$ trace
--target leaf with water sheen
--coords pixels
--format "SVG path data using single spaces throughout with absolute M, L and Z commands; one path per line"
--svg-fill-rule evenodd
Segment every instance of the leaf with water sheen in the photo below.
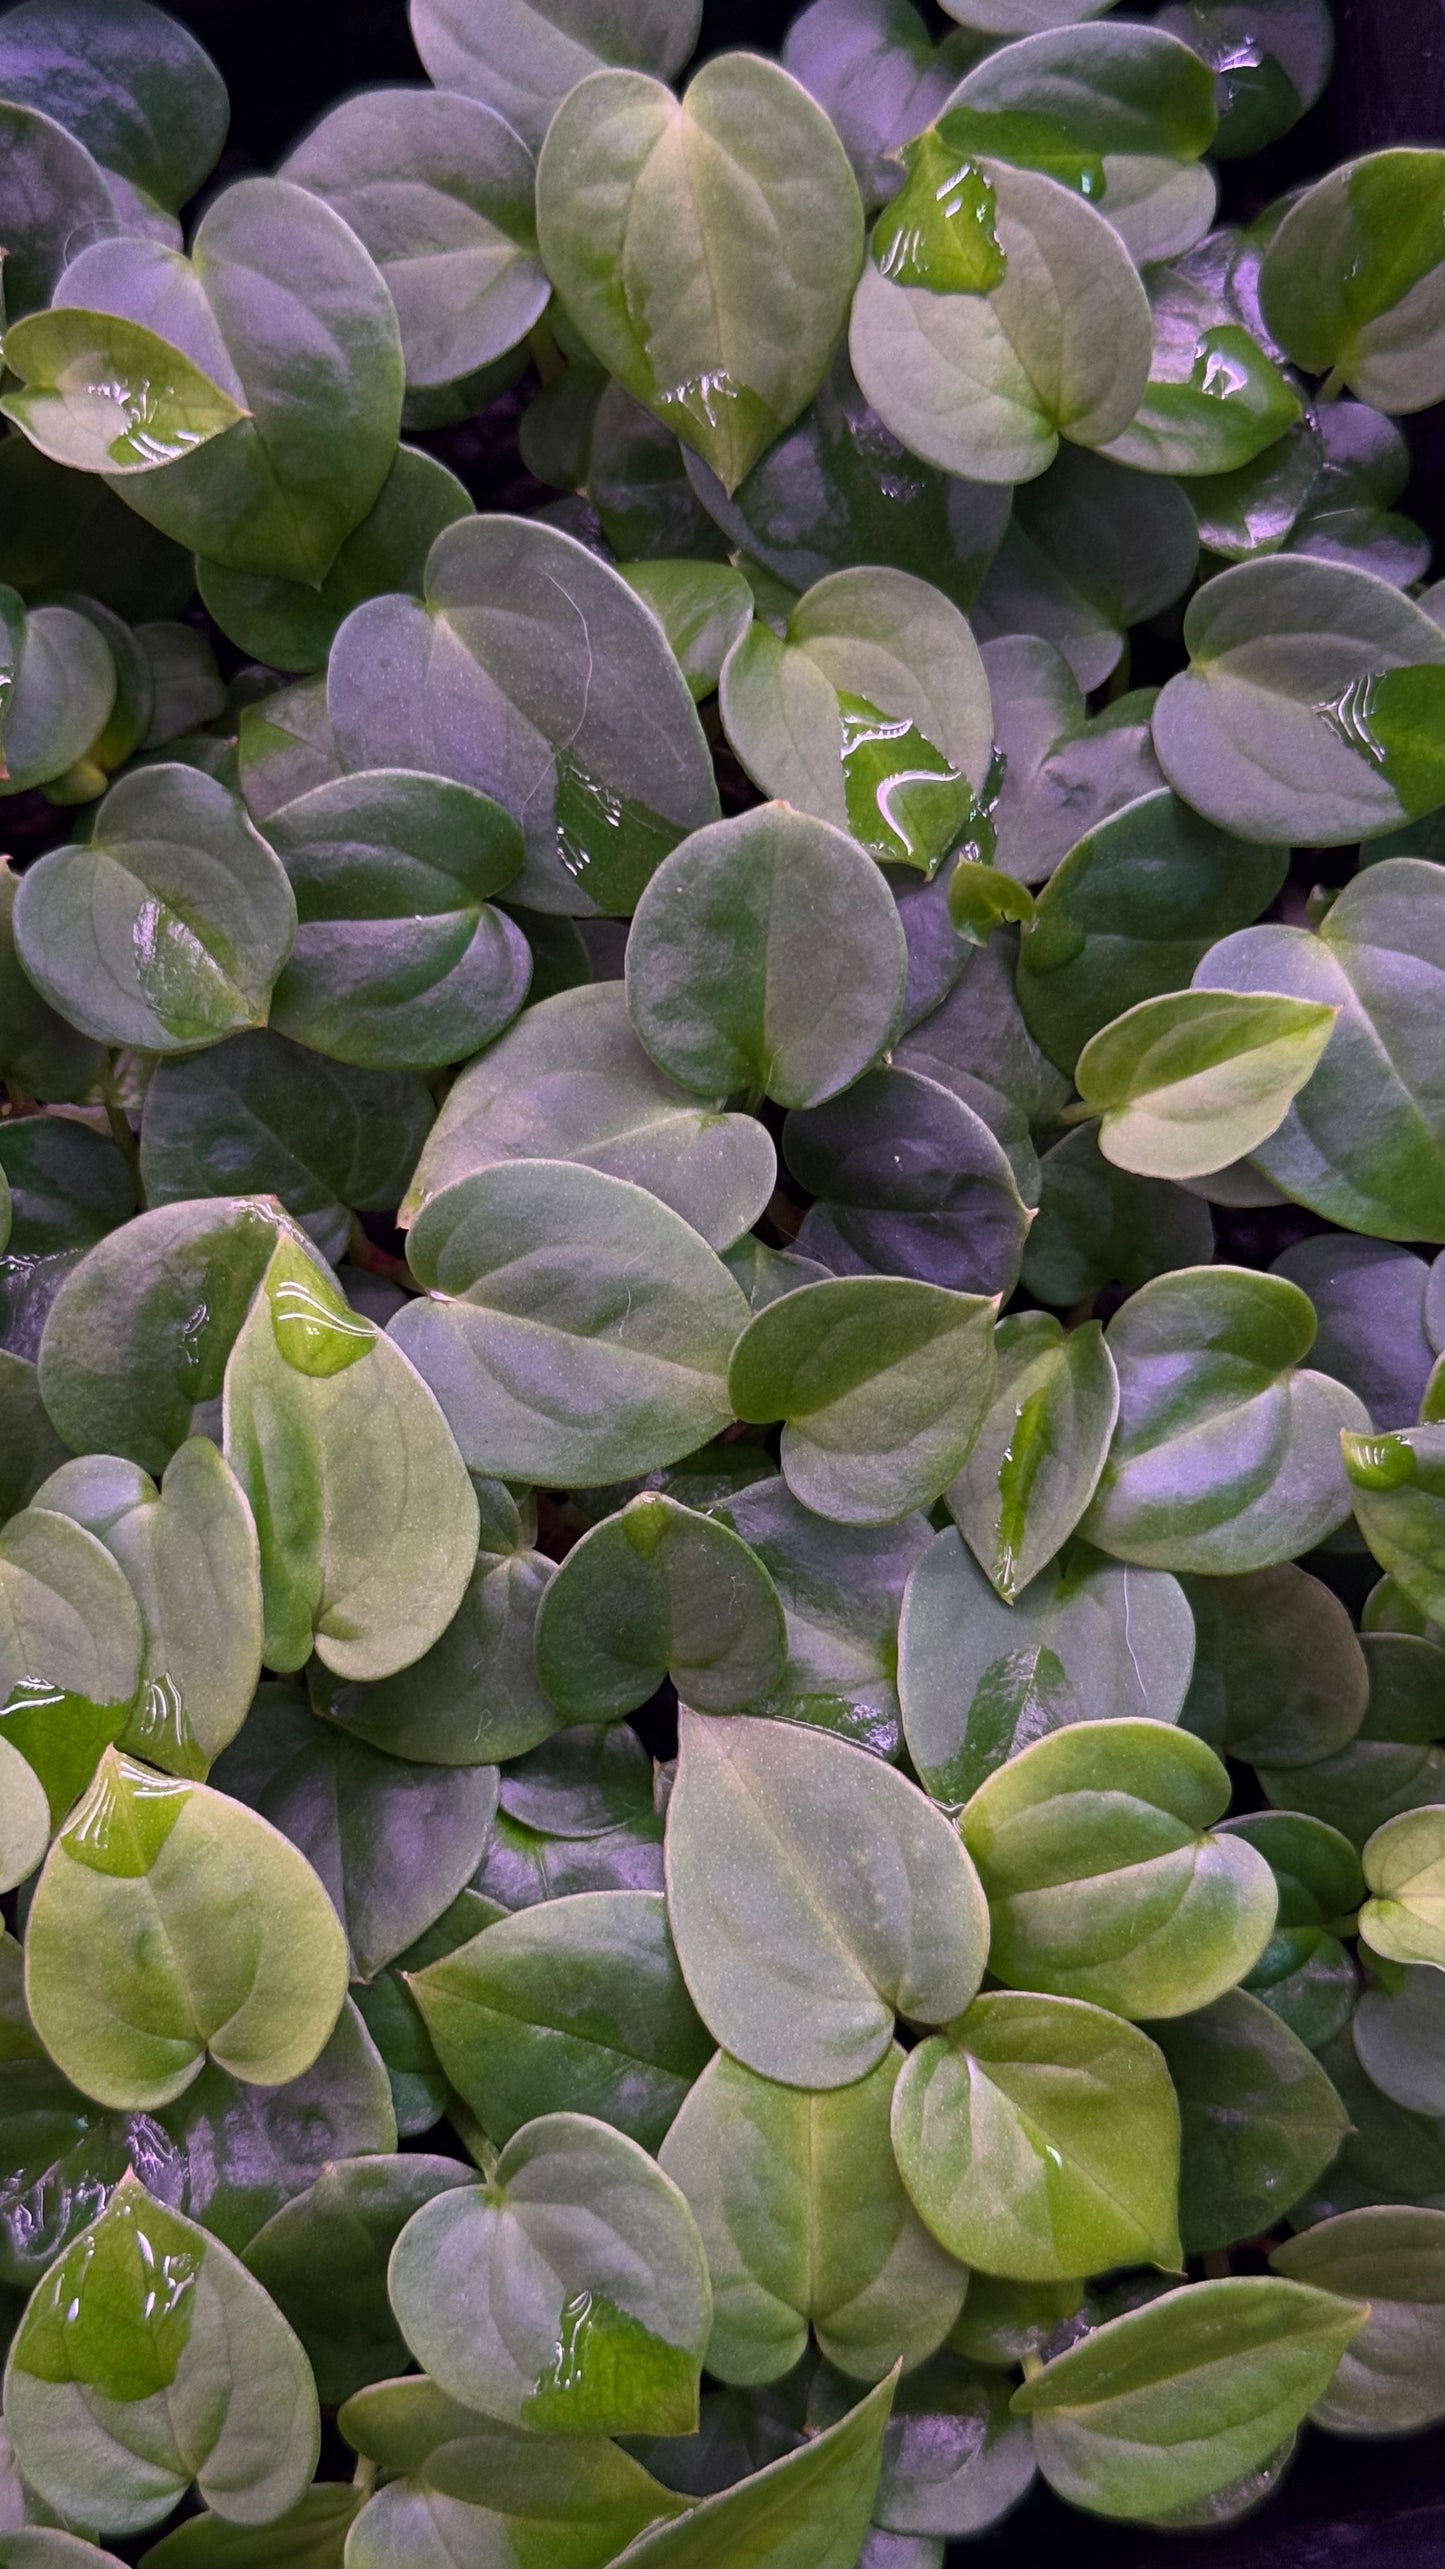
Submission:
M 46 1790 L 52 1823 L 58 1824 L 87 1786 L 104 1748 L 125 1734 L 136 1700 L 142 1668 L 142 1623 L 124 1575 L 94 1536 L 51 1508 L 30 1507 L 13 1517 L 0 1533 L 0 1736 L 27 1761 Z
M 475 1497 L 440 1405 L 392 1338 L 349 1309 L 330 1276 L 287 1240 L 280 1241 L 225 1367 L 225 1450 L 253 1510 L 260 1544 L 266 1663 L 278 1672 L 299 1668 L 315 1647 L 327 1666 L 342 1678 L 383 1678 L 421 1655 L 447 1628 L 460 1603 L 474 1567 L 478 1517 Z
M 147 354 L 154 337 L 176 348 L 244 413 L 227 432 L 148 471 L 126 474 L 128 504 L 167 536 L 237 571 L 318 583 L 378 495 L 394 456 L 402 394 L 402 356 L 394 307 L 375 265 L 347 225 L 318 199 L 282 179 L 249 177 L 221 191 L 201 221 L 189 260 L 158 242 L 122 236 L 95 242 L 68 267 L 55 293 L 56 312 L 96 313 L 139 325 Z M 142 391 L 144 370 L 131 368 L 120 377 L 129 403 Z
M 356 771 L 398 767 L 452 778 L 491 796 L 523 826 L 527 859 L 510 888 L 517 902 L 551 913 L 628 915 L 663 855 L 719 813 L 712 765 L 687 683 L 656 620 L 615 571 L 559 528 L 505 515 L 486 515 L 444 530 L 427 557 L 424 598 L 377 597 L 348 616 L 331 652 L 326 689 L 341 765 Z
M 860 386 L 885 422 L 914 452 L 946 471 L 988 482 L 1030 481 L 1052 462 L 1061 437 L 1087 447 L 1103 445 L 1127 427 L 1146 385 L 1152 336 L 1147 298 L 1125 246 L 1101 213 L 1051 178 L 996 161 L 986 171 L 996 199 L 998 237 L 1005 261 L 1003 280 L 988 294 L 941 294 L 892 282 L 870 261 L 854 302 L 849 348 Z
M 1001 1323 L 996 1337 L 997 1387 L 963 1472 L 948 1494 L 950 1509 L 999 1595 L 1010 1605 L 1059 1550 L 1087 1507 L 1105 1461 L 1117 1414 L 1118 1390 L 1111 1354 L 1097 1322 L 1066 1333 L 1050 1315 L 1029 1312 Z
M 992 712 L 985 670 L 964 616 L 943 594 L 904 571 L 850 569 L 828 575 L 800 599 L 781 638 L 760 620 L 736 645 L 723 670 L 719 703 L 730 745 L 761 789 L 852 834 L 882 862 L 904 864 L 930 876 L 954 848 L 977 833 L 993 750 Z
M 157 2203 L 133 2177 L 126 2177 L 100 2219 L 65 2250 L 37 2288 L 11 2351 L 5 2386 L 5 2414 L 28 2480 L 58 2512 L 112 2534 L 142 2531 L 163 2520 L 195 2480 L 203 2497 L 228 2523 L 265 2524 L 294 2504 L 310 2481 L 320 2442 L 315 2386 L 301 2347 L 271 2301 L 233 2256 L 200 2228 Z
M 47 1481 L 39 1500 L 98 1539 L 121 1567 L 139 1609 L 144 1638 L 138 1694 L 121 1739 L 134 1754 L 175 1774 L 203 1778 L 207 1765 L 242 1727 L 260 1675 L 262 1634 L 259 1554 L 249 1508 L 234 1475 L 214 1445 L 198 1435 L 178 1449 L 158 1486 L 138 1466 L 111 1456 L 93 1456 L 65 1464 Z
M 1178 2112 L 1164 2059 L 1147 2036 L 1103 2009 L 1058 1997 L 995 1993 L 978 1999 L 964 2017 L 908 2054 L 893 2103 L 893 2146 L 911 2199 L 936 2236 L 967 2266 L 1025 2281 L 1053 2281 L 1127 2264 L 1152 2263 L 1176 2270 L 1182 2263 L 1178 2229 Z
M 20 381 L 3 402 L 4 412 L 50 462 L 76 470 L 130 480 L 194 454 L 248 418 L 246 407 L 178 348 L 139 324 L 103 310 L 63 307 L 31 315 L 6 333 L 7 363 Z
M 345 1941 L 329 1899 L 307 1862 L 268 1823 L 206 1786 L 162 1776 L 109 1748 L 92 1785 L 52 1847 L 31 1907 L 27 1941 L 27 1998 L 49 2054 L 84 2091 L 111 2105 L 157 2108 L 184 2093 L 209 2056 L 242 2079 L 276 2086 L 308 2069 L 331 2032 L 345 1993 Z
M 686 1714 L 678 1772 L 668 1808 L 667 1854 L 669 1914 L 683 1974 L 705 2024 L 726 2050 L 758 2073 L 796 2087 L 843 2088 L 872 2069 L 889 2047 L 896 2012 L 922 2023 L 943 2024 L 962 2012 L 977 1991 L 987 1950 L 988 1918 L 974 1869 L 950 1823 L 913 1785 L 866 1750 L 829 1733 L 784 1722 Z M 850 1886 L 866 1877 L 874 1886 L 866 1909 L 855 1906 Z
M 862 207 L 842 146 L 822 110 L 779 66 L 750 54 L 730 54 L 707 63 L 679 100 L 658 82 L 631 71 L 601 71 L 572 91 L 550 126 L 538 170 L 538 227 L 546 268 L 578 329 L 607 369 L 705 459 L 730 491 L 816 393 L 842 332 L 862 256 Z
M 444 2194 L 412 2216 L 391 2255 L 392 2306 L 411 2349 L 443 2390 L 505 2423 L 573 2433 L 687 2433 L 696 2425 L 699 2367 L 712 2315 L 707 2270 L 695 2224 L 680 2192 L 636 2143 L 584 2114 L 562 2113 L 538 2117 L 507 2143 L 490 2184 Z
M 1154 743 L 1169 783 L 1206 818 L 1244 838 L 1274 843 L 1336 844 L 1371 838 L 1445 801 L 1445 766 L 1438 749 L 1439 712 L 1445 700 L 1445 636 L 1415 604 L 1369 573 L 1306 557 L 1280 556 L 1238 563 L 1204 584 L 1186 611 L 1184 637 L 1192 665 L 1163 687 L 1154 715 Z
M 91 839 L 47 854 L 24 878 L 14 906 L 17 943 L 26 971 L 54 1006 L 98 1040 L 168 1054 L 212 1043 L 239 1028 L 264 1024 L 271 989 L 295 933 L 295 903 L 275 857 L 225 787 L 193 768 L 165 764 L 133 773 L 114 787 L 100 806 Z
M 880 2380 L 900 2360 L 910 2367 L 937 2347 L 960 2308 L 967 2279 L 960 2265 L 929 2236 L 903 2190 L 889 2137 L 889 2115 L 904 2056 L 894 2045 L 863 2079 L 818 2093 L 777 2085 L 720 2053 L 698 2079 L 662 2145 L 661 2163 L 689 2200 L 701 2232 L 713 2286 L 714 2316 L 706 2358 L 708 2372 L 729 2383 L 755 2385 L 783 2377 L 802 2357 L 811 2321 L 825 2359 L 854 2380 Z

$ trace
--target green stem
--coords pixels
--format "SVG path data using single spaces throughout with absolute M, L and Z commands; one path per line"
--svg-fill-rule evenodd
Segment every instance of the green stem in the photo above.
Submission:
M 108 1098 L 105 1103 L 107 1123 L 113 1140 L 125 1159 L 132 1178 L 138 1207 L 145 1210 L 145 1194 L 142 1177 L 138 1141 L 130 1122 L 118 1105 Z
M 363 2498 L 369 2497 L 376 2484 L 378 2469 L 376 2461 L 363 2455 L 358 2461 L 352 2485 Z
M 1339 399 L 1345 388 L 1345 382 L 1342 370 L 1337 367 L 1331 371 L 1318 388 L 1315 397 L 1318 403 L 1333 402 Z

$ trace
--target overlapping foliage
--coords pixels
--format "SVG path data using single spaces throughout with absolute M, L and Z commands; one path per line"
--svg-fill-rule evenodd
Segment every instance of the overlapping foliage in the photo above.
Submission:
M 1221 2525 L 1270 2492 L 1309 2417 L 1333 2435 L 1394 2434 L 1445 2417 L 1445 641 L 1394 418 L 1445 396 L 1445 151 L 1377 152 L 1238 225 L 1217 220 L 1218 164 L 1268 145 L 1320 94 L 1331 54 L 1323 0 L 1189 0 L 1140 25 L 1057 0 L 956 0 L 942 45 L 905 0 L 811 0 L 776 60 L 696 52 L 698 0 L 411 0 L 426 85 L 341 99 L 273 174 L 213 183 L 228 107 L 208 58 L 146 0 L 24 0 L 0 19 L 6 429 L 0 459 L 0 714 L 14 858 L 0 878 L 0 2254 L 0 2569 L 145 2557 L 161 2569 L 931 2569 L 1044 2481 L 1086 2510 L 1175 2530 Z M 451 427 L 518 400 L 534 513 L 480 515 L 442 457 Z M 358 2463 L 317 2479 L 323 2405 Z

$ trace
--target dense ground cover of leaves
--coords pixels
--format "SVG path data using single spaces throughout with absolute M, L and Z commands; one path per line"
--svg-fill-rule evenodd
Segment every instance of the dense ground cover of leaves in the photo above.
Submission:
M 941 43 L 904 0 L 811 0 L 775 60 L 695 52 L 696 0 L 411 0 L 428 86 L 340 99 L 273 174 L 213 184 L 228 104 L 209 59 L 146 0 L 26 0 L 0 17 L 0 714 L 11 863 L 0 868 L 0 2325 L 0 2569 L 144 2558 L 179 2569 L 932 2569 L 1043 2481 L 1085 2510 L 1172 2530 L 1218 2527 L 1269 2495 L 1306 2420 L 1355 2438 L 1445 2419 L 1445 639 L 1395 419 L 1445 397 L 1445 151 L 1385 150 L 1222 225 L 1216 167 L 1287 132 L 1329 72 L 1322 0 L 1189 0 L 1139 24 L 1054 0 L 957 0 Z M 536 514 L 480 514 L 435 449 L 519 386 Z

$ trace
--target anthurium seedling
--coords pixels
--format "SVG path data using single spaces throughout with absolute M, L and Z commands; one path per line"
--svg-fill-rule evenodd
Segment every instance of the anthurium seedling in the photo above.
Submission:
M 1300 141 L 1251 166 L 1322 96 L 1332 48 L 1325 0 L 1172 0 L 1147 26 L 1079 0 L 836 0 L 782 8 L 731 51 L 688 0 L 409 0 L 419 80 L 352 93 L 345 61 L 293 125 L 258 137 L 197 39 L 150 0 L 11 0 L 0 15 L 0 804 L 0 2261 L 0 2569 L 544 2569 L 938 2569 L 1034 2490 L 1163 2539 L 1230 2525 L 1312 2458 L 1301 2429 L 1386 2438 L 1445 2420 L 1445 610 L 1402 424 L 1445 397 L 1445 153 L 1401 135 L 1333 170 Z

